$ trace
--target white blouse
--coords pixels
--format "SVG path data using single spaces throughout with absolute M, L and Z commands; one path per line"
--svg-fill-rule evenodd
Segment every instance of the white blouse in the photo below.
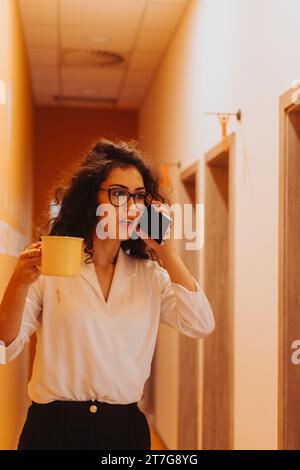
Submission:
M 28 394 L 31 400 L 40 403 L 47 403 L 54 400 L 95 400 L 123 404 L 138 402 L 142 397 L 145 383 L 150 374 L 152 360 L 156 343 L 159 323 L 169 325 L 184 335 L 195 338 L 204 338 L 214 330 L 215 322 L 212 310 L 203 290 L 193 277 L 198 292 L 193 292 L 178 284 L 171 281 L 168 272 L 155 261 L 140 259 L 129 256 L 120 247 L 117 259 L 107 303 L 104 298 L 93 263 L 88 264 L 82 263 L 80 275 L 73 277 L 50 276 L 40 275 L 38 279 L 30 285 L 24 308 L 20 333 L 6 348 L 4 342 L 0 347 L 0 363 L 4 364 L 14 359 L 23 349 L 31 334 L 36 331 L 37 337 L 36 351 L 31 380 L 28 385 Z

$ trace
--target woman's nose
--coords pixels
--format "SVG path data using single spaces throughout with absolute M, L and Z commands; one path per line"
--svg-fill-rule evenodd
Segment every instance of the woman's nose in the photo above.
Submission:
M 129 200 L 127 202 L 127 210 L 130 211 L 131 207 L 136 205 L 135 204 L 132 194 L 131 196 L 130 194 Z
M 134 201 L 132 197 L 131 196 L 127 204 L 127 218 L 129 219 L 133 219 L 137 216 L 139 215 L 140 211 L 136 206 Z

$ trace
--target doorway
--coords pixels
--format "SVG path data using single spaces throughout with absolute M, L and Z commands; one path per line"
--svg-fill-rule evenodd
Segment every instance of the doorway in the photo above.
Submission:
M 225 140 L 210 150 L 205 156 L 205 197 L 204 268 L 204 289 L 215 316 L 216 326 L 214 333 L 204 340 L 203 400 L 203 449 L 210 450 L 225 450 L 233 448 L 233 307 L 234 291 L 233 287 L 234 213 L 234 178 L 235 158 L 235 134 L 230 134 Z
M 278 387 L 278 445 L 279 449 L 295 450 L 300 448 L 300 403 L 299 399 L 300 381 L 300 255 L 299 245 L 300 225 L 300 189 L 299 185 L 300 171 L 300 104 L 294 104 L 293 95 L 296 90 L 290 89 L 280 97 L 280 157 L 279 180 L 279 323 L 278 371 L 279 375 Z

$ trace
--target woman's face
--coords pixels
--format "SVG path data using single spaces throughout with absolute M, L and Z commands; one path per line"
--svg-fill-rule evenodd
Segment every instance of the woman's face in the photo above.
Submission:
M 138 170 L 133 166 L 126 168 L 113 168 L 105 181 L 101 183 L 98 194 L 98 202 L 102 207 L 102 211 L 98 218 L 97 234 L 101 226 L 101 232 L 105 233 L 108 238 L 123 240 L 130 238 L 132 232 L 137 218 L 142 214 L 142 210 L 136 206 L 132 197 L 126 202 L 124 190 L 127 190 L 131 193 L 139 193 L 140 195 L 137 199 L 137 203 L 142 200 L 141 194 L 146 192 L 142 176 Z M 125 203 L 119 207 L 115 207 L 110 201 L 108 192 L 100 189 L 101 188 L 107 190 L 111 187 L 116 188 L 114 191 L 114 201 L 118 196 L 122 198 Z M 129 220 L 130 224 L 127 223 Z M 107 206 L 102 206 L 107 204 Z

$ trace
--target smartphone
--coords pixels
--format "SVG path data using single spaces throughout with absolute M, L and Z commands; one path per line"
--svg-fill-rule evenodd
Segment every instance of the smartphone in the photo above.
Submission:
M 140 219 L 136 227 L 140 227 L 147 235 L 158 243 L 158 244 L 163 245 L 165 242 L 171 227 L 172 219 L 165 214 L 161 212 L 156 211 L 153 204 L 148 205 L 150 206 L 146 206 Z

